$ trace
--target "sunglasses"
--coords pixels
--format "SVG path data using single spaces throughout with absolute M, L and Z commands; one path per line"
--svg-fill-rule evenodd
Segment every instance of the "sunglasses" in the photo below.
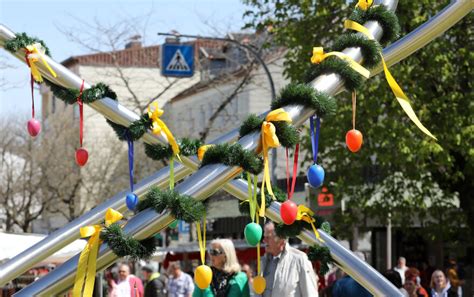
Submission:
M 217 256 L 223 254 L 223 251 L 218 249 L 211 249 L 207 252 L 212 256 Z

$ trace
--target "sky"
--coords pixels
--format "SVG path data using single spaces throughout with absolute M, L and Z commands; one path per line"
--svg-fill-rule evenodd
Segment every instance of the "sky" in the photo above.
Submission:
M 75 32 L 87 30 L 97 21 L 106 25 L 118 24 L 125 20 L 135 19 L 140 28 L 146 28 L 146 33 L 143 37 L 144 45 L 160 44 L 164 42 L 164 38 L 157 36 L 156 32 L 169 32 L 174 29 L 182 34 L 195 34 L 216 36 L 231 31 L 239 31 L 243 24 L 242 15 L 245 10 L 244 4 L 239 0 L 97 0 L 93 1 L 87 0 L 80 1 L 74 0 L 0 0 L 0 23 L 14 32 L 23 32 L 43 40 L 50 49 L 53 59 L 60 62 L 71 56 L 91 53 L 88 49 L 69 39 L 63 31 Z M 3 49 L 0 49 L 0 63 L 9 65 L 8 69 L 0 69 L 0 81 L 6 81 L 7 85 L 0 88 L 0 116 L 4 118 L 13 115 L 20 115 L 25 118 L 31 116 L 31 95 L 29 85 L 29 71 L 28 67 Z M 39 114 L 40 98 L 38 91 L 35 91 L 35 97 L 36 113 Z

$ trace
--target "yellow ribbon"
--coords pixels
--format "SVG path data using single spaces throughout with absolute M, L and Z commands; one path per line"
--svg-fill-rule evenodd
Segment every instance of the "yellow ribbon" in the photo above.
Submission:
M 360 74 L 365 78 L 369 78 L 370 74 L 370 71 L 365 68 L 355 61 L 352 58 L 345 54 L 340 52 L 335 52 L 324 53 L 324 51 L 323 47 L 313 47 L 313 54 L 311 58 L 311 63 L 315 64 L 319 64 L 320 63 L 328 57 L 331 56 L 335 56 L 349 63 L 349 66 Z
M 374 0 L 359 0 L 357 4 L 356 3 L 356 7 L 360 8 L 360 9 L 365 11 L 372 5 L 373 1 Z
M 203 265 L 205 264 L 205 260 L 206 242 L 206 216 L 204 213 L 203 220 L 203 229 L 201 233 L 201 226 L 200 222 L 197 222 L 196 224 L 196 228 L 198 240 L 199 247 L 200 251 L 201 261 Z M 201 235 L 202 232 L 202 237 Z
M 159 135 L 162 131 L 164 133 L 168 141 L 172 148 L 173 153 L 179 158 L 179 154 L 180 150 L 178 145 L 174 137 L 169 129 L 163 121 L 159 117 L 165 112 L 159 108 L 158 104 L 155 100 L 148 108 L 148 117 L 153 121 L 152 127 L 152 131 L 155 135 Z M 153 106 L 153 111 L 152 109 Z
M 80 256 L 73 290 L 73 297 L 88 296 L 92 296 L 94 285 L 96 270 L 96 260 L 100 243 L 100 233 L 102 229 L 102 225 L 94 225 L 90 226 L 81 227 L 80 229 L 81 238 L 90 237 L 85 247 Z M 105 215 L 105 225 L 108 226 L 122 219 L 123 215 L 109 207 Z
M 418 118 L 413 109 L 410 103 L 409 98 L 405 95 L 403 91 L 391 74 L 386 64 L 382 53 L 379 53 L 381 57 L 385 77 L 392 91 L 402 108 L 411 120 L 422 132 L 436 140 L 438 140 L 421 122 Z M 365 35 L 368 39 L 375 40 L 374 36 L 370 33 L 368 29 L 362 25 L 354 21 L 350 20 L 346 20 L 344 23 L 344 27 L 361 33 Z
M 26 46 L 27 52 L 26 57 L 31 70 L 31 73 L 33 77 L 36 82 L 41 83 L 43 82 L 43 79 L 39 70 L 36 64 L 40 59 L 43 63 L 47 69 L 53 76 L 53 77 L 57 77 L 57 75 L 51 67 L 50 67 L 45 58 L 45 50 L 43 46 L 39 43 L 36 43 Z
M 264 174 L 261 189 L 261 205 L 259 211 L 259 215 L 263 217 L 265 216 L 265 186 L 267 186 L 268 191 L 271 196 L 275 199 L 275 197 L 271 186 L 268 159 L 268 148 L 275 148 L 281 145 L 276 134 L 275 126 L 270 122 L 277 121 L 282 121 L 291 123 L 292 121 L 288 113 L 282 108 L 271 111 L 272 112 L 268 113 L 262 125 L 261 130 L 261 144 L 263 152 L 264 162 Z
M 314 233 L 317 239 L 321 241 L 322 242 L 324 242 L 324 240 L 320 238 L 320 235 L 317 229 L 314 224 L 315 220 L 313 216 L 314 212 L 310 209 L 304 205 L 298 205 L 298 208 L 296 220 L 301 220 L 311 224 Z
M 204 145 L 200 147 L 199 146 L 198 153 L 198 157 L 199 161 L 202 161 L 206 152 L 210 147 L 215 146 L 212 144 L 208 144 L 210 145 Z

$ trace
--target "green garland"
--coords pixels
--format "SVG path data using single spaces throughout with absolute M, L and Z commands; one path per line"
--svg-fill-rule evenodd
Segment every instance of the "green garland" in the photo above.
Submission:
M 308 257 L 310 261 L 320 261 L 320 274 L 324 275 L 329 272 L 329 264 L 335 263 L 330 253 L 330 251 L 328 247 L 318 246 L 319 245 L 315 245 L 310 247 L 308 253 Z
M 284 191 L 277 187 L 272 185 L 272 187 L 276 200 L 277 201 L 281 203 L 285 201 L 286 201 L 286 194 Z M 250 216 L 250 206 L 248 202 L 249 201 L 244 201 L 240 203 L 239 204 L 239 210 L 241 214 L 246 216 Z M 267 192 L 266 191 L 265 200 L 265 205 L 267 209 L 273 201 L 274 201 L 272 196 Z M 257 195 L 257 205 L 260 205 L 261 201 L 261 195 Z
M 111 90 L 109 86 L 103 83 L 98 83 L 90 88 L 83 91 L 81 98 L 84 103 L 89 104 L 95 101 L 108 97 L 113 100 L 117 100 L 117 96 L 115 92 Z M 77 98 L 81 92 L 77 89 L 66 88 L 57 85 L 50 81 L 45 79 L 46 84 L 49 86 L 55 97 L 61 100 L 67 104 L 73 104 L 77 103 Z
M 376 6 L 372 6 L 367 10 L 365 11 L 359 8 L 354 9 L 354 10 L 350 16 L 349 19 L 357 22 L 362 25 L 369 21 L 375 21 L 379 23 L 383 30 L 383 35 L 381 38 L 380 43 L 383 44 L 394 40 L 398 38 L 400 31 L 400 27 L 397 16 L 393 12 L 388 10 L 384 5 L 378 5 Z
M 133 141 L 140 139 L 147 131 L 152 125 L 152 121 L 149 117 L 147 113 L 141 115 L 139 119 L 131 123 L 128 128 L 119 124 L 117 124 L 107 119 L 107 123 L 112 127 L 116 134 L 119 140 L 124 141 L 128 141 L 128 135 L 130 135 Z
M 271 123 L 273 123 L 276 129 L 276 134 L 282 146 L 289 148 L 293 147 L 299 140 L 299 134 L 296 128 L 290 124 L 286 122 L 282 121 L 276 121 Z M 251 114 L 242 124 L 239 131 L 240 138 L 250 133 L 260 131 L 262 125 L 264 120 L 260 118 L 254 114 Z
M 146 195 L 144 199 L 139 202 L 137 206 L 139 212 L 151 207 L 159 214 L 167 208 L 176 219 L 190 223 L 200 220 L 205 214 L 205 207 L 203 203 L 194 199 L 190 196 L 186 195 L 182 195 L 175 191 L 171 190 L 161 190 L 157 187 L 152 187 Z
M 351 92 L 361 87 L 364 81 L 364 78 L 358 72 L 351 68 L 348 62 L 344 61 L 337 57 L 333 56 L 330 56 L 318 64 L 312 64 L 308 70 L 305 74 L 305 81 L 308 83 L 317 77 L 324 74 L 330 74 L 335 73 L 339 75 L 342 79 L 347 90 L 351 91 Z
M 315 110 L 317 115 L 321 117 L 335 114 L 337 108 L 336 101 L 333 97 L 326 94 L 318 91 L 309 85 L 303 84 L 290 83 L 285 87 L 281 90 L 279 95 L 271 104 L 271 109 L 277 109 L 287 105 L 294 104 L 298 104 Z
M 302 232 L 304 228 L 312 231 L 312 228 L 310 224 L 304 221 L 298 220 L 292 224 L 288 225 L 282 223 L 275 225 L 275 231 L 278 236 L 282 238 L 296 237 Z M 315 220 L 315 225 L 317 229 L 321 229 L 330 235 L 330 224 L 323 217 L 316 215 L 312 215 Z
M 165 145 L 163 144 L 149 144 L 145 143 L 145 152 L 148 157 L 154 160 L 161 161 L 159 160 L 169 159 L 173 156 L 173 152 L 170 144 Z M 191 156 L 196 155 L 198 150 L 203 144 L 200 140 L 194 139 L 185 138 L 177 139 L 177 143 L 180 149 L 180 155 L 185 156 Z
M 124 233 L 120 225 L 116 223 L 104 228 L 101 233 L 100 237 L 112 250 L 118 257 L 124 257 L 129 256 L 135 260 L 142 259 L 147 259 L 151 257 L 156 250 L 156 241 L 154 237 L 139 241 L 128 235 Z
M 31 45 L 35 43 L 40 43 L 43 47 L 45 50 L 45 54 L 51 57 L 49 49 L 43 41 L 37 38 L 33 37 L 29 37 L 26 33 L 22 32 L 23 33 L 17 33 L 14 38 L 5 42 L 4 47 L 4 48 L 12 53 L 14 53 L 21 49 L 25 49 L 28 45 Z
M 201 167 L 205 166 L 209 164 L 216 164 L 220 163 L 229 166 L 237 166 L 242 168 L 243 170 L 257 175 L 263 170 L 263 161 L 256 153 L 252 151 L 246 150 L 238 143 L 229 144 L 225 143 L 223 144 L 217 144 L 209 147 L 205 153 L 203 159 L 201 163 Z
M 382 52 L 382 48 L 379 43 L 375 40 L 371 40 L 362 35 L 351 33 L 342 35 L 336 40 L 332 48 L 335 51 L 341 51 L 345 49 L 345 48 L 358 47 L 361 49 L 362 55 L 364 59 L 364 65 L 368 68 L 372 68 L 376 66 L 380 63 L 381 59 L 380 53 Z

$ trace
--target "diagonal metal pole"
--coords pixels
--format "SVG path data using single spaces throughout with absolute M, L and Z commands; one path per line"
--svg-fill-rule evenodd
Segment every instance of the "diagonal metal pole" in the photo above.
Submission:
M 468 6 L 464 5 L 464 7 L 454 7 L 457 5 L 452 5 L 443 11 L 443 15 L 442 18 L 450 20 L 449 22 L 444 24 L 445 28 L 451 26 L 460 19 L 467 13 L 472 9 L 472 6 Z M 424 37 L 429 36 L 430 36 L 432 31 L 433 31 L 436 24 L 435 19 L 441 17 L 438 15 L 437 17 L 429 21 L 426 25 L 426 29 L 423 33 Z M 399 50 L 400 46 L 395 47 L 393 46 L 386 50 L 392 50 L 393 53 L 399 54 Z M 229 135 L 225 136 L 220 140 L 232 139 L 236 138 L 230 135 L 233 133 L 229 133 Z M 406 51 L 401 54 L 401 59 L 409 55 L 412 52 Z M 102 213 L 96 217 L 94 222 L 99 221 L 103 217 Z M 232 182 L 237 184 L 234 188 L 234 192 L 238 192 L 238 187 L 238 182 Z M 419 48 L 411 47 L 409 50 L 413 52 Z M 387 56 L 387 62 L 391 65 L 391 58 Z M 466 13 L 460 14 L 459 12 L 463 11 Z M 244 188 L 243 192 L 245 192 L 245 184 L 244 183 Z M 271 211 L 268 212 L 271 214 Z M 428 41 L 430 38 L 428 37 Z M 77 229 L 75 232 L 77 233 Z
M 330 244 L 337 242 L 328 236 L 326 241 L 318 243 L 328 246 L 336 260 L 347 273 L 352 276 L 373 293 L 379 295 L 399 296 L 400 292 L 369 265 L 356 260 L 354 255 L 340 246 Z M 211 195 L 241 172 L 242 168 L 230 167 L 218 164 L 203 167 L 174 189 L 181 194 L 190 195 L 197 199 L 202 200 Z M 46 296 L 59 293 L 71 286 L 78 260 L 78 255 L 68 261 L 59 268 L 20 292 L 19 296 L 25 295 Z M 131 218 L 123 230 L 138 239 L 148 238 L 169 224 L 174 218 L 167 212 L 157 215 L 152 209 L 148 209 Z M 341 79 L 335 74 L 320 76 L 310 84 L 317 89 L 332 94 L 336 93 L 342 86 Z M 315 111 L 298 105 L 290 105 L 285 107 L 295 126 L 300 125 L 310 117 Z M 97 261 L 97 267 L 100 271 L 117 258 L 105 243 L 101 248 Z M 259 144 L 260 133 L 256 132 L 242 138 L 238 142 L 246 149 L 255 150 Z M 382 32 L 380 27 L 375 21 L 364 24 L 376 38 L 381 38 Z M 354 59 L 359 61 L 362 59 L 360 49 L 350 49 L 344 51 Z M 394 11 L 397 1 L 387 1 L 387 6 Z

